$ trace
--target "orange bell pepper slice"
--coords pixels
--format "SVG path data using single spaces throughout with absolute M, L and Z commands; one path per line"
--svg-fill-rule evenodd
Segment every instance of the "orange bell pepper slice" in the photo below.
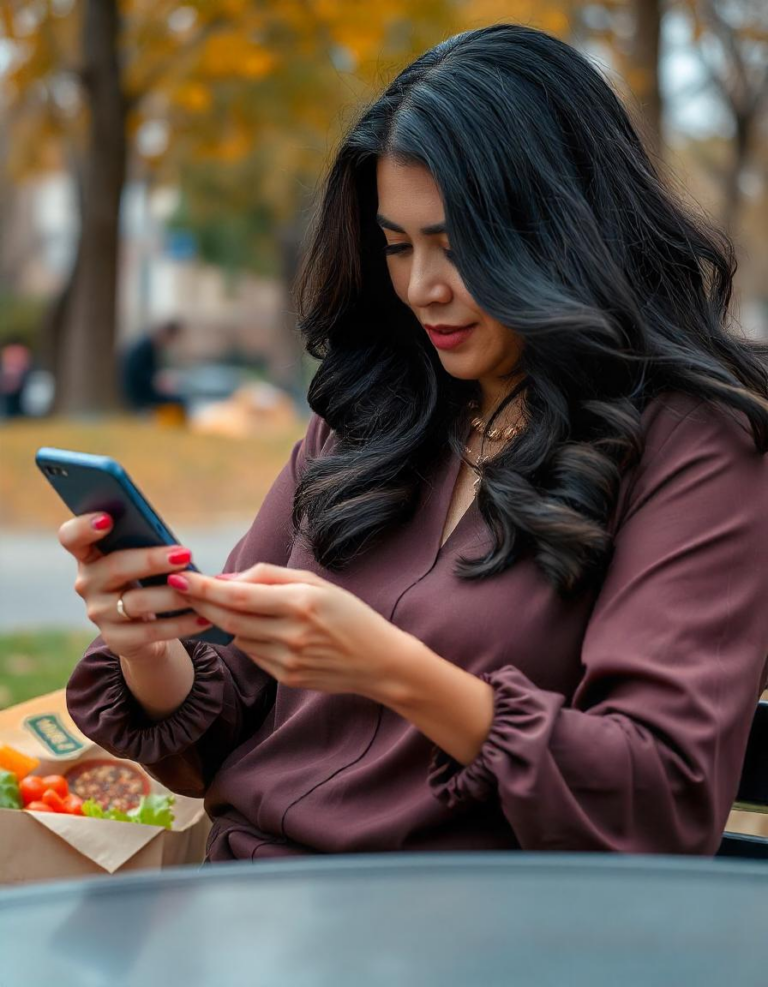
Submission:
M 0 768 L 10 771 L 15 774 L 19 782 L 38 767 L 41 762 L 36 758 L 30 757 L 8 746 L 0 746 Z

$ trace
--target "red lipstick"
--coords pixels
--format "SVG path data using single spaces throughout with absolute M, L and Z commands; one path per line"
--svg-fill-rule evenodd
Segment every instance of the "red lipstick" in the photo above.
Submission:
M 425 325 L 424 327 L 428 333 L 431 340 L 437 349 L 452 349 L 458 347 L 470 336 L 476 325 L 474 323 L 467 326 L 435 325 Z

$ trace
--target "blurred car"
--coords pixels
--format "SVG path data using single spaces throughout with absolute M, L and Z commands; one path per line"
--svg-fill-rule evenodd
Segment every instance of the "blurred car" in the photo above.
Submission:
M 188 367 L 163 370 L 158 376 L 157 383 L 158 389 L 165 393 L 178 396 L 186 405 L 188 413 L 193 416 L 202 408 L 219 401 L 227 399 L 250 379 L 248 369 L 238 366 L 216 363 L 202 363 Z

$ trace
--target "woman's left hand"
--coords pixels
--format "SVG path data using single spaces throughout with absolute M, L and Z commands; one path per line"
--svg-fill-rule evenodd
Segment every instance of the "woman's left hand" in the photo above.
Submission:
M 187 599 L 189 607 L 235 637 L 232 643 L 279 682 L 289 687 L 310 689 L 328 693 L 355 693 L 382 703 L 396 696 L 399 672 L 410 635 L 396 627 L 353 594 L 307 571 L 260 563 L 245 571 L 213 577 L 186 571 L 169 576 L 168 582 Z

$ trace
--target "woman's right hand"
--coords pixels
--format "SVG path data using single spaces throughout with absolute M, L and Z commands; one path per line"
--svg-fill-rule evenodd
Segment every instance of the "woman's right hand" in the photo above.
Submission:
M 156 661 L 166 655 L 170 641 L 198 634 L 211 624 L 193 612 L 177 617 L 157 618 L 158 613 L 188 608 L 188 602 L 170 586 L 141 587 L 136 581 L 150 576 L 183 571 L 190 562 L 190 553 L 180 546 L 171 546 L 118 550 L 105 555 L 98 550 L 98 543 L 112 528 L 112 518 L 102 513 L 80 515 L 63 523 L 58 532 L 60 544 L 77 559 L 78 571 L 74 589 L 85 601 L 88 618 L 97 626 L 106 645 L 115 654 L 133 663 L 148 660 Z M 117 604 L 121 596 L 128 620 L 119 614 Z

